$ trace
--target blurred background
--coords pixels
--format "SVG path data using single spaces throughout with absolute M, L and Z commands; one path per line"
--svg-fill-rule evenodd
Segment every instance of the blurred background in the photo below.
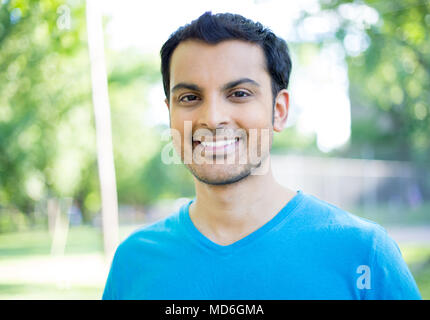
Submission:
M 425 300 L 430 297 L 430 0 L 362 0 L 356 1 L 322 0 L 285 1 L 277 0 L 199 1 L 195 0 L 147 2 L 143 1 L 15 0 L 0 0 L 0 299 L 100 299 L 102 294 L 114 247 L 135 229 L 170 214 L 194 195 L 193 179 L 183 165 L 163 164 L 160 153 L 168 142 L 162 136 L 170 123 L 161 83 L 159 50 L 172 32 L 207 11 L 238 13 L 264 24 L 289 43 L 293 64 L 290 86 L 291 108 L 287 128 L 275 137 L 273 148 L 273 169 L 279 182 L 291 188 L 315 195 L 355 214 L 381 224 L 397 242 Z

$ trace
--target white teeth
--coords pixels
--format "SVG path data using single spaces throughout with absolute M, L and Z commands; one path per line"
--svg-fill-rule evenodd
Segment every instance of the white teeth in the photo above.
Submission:
M 200 143 L 204 146 L 203 147 L 222 147 L 227 145 L 234 144 L 236 141 L 236 139 L 232 139 L 234 140 L 223 140 L 212 142 L 207 141 L 203 141 Z

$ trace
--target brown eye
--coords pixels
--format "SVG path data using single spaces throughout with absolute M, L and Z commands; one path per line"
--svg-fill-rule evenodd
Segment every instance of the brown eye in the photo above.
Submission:
M 188 95 L 182 96 L 179 100 L 182 102 L 190 102 L 198 100 L 198 97 L 195 95 L 190 94 Z
M 237 91 L 236 91 L 231 94 L 232 97 L 239 98 L 251 96 L 250 95 L 248 92 L 241 90 Z

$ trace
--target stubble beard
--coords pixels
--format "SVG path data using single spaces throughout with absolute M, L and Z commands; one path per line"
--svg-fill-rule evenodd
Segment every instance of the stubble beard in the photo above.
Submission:
M 186 165 L 189 170 L 197 180 L 203 183 L 210 185 L 215 185 L 219 186 L 232 184 L 240 181 L 246 178 L 252 174 L 253 167 L 259 167 L 261 164 L 261 162 L 255 166 L 249 164 L 243 165 L 244 167 L 236 174 L 227 173 L 224 177 L 223 174 L 225 171 L 222 172 L 221 177 L 219 173 L 217 177 L 208 177 L 208 175 L 200 174 L 198 172 L 193 165 Z
M 242 181 L 252 175 L 267 161 L 270 154 L 270 147 L 272 142 L 270 138 L 268 152 L 260 157 L 257 163 L 253 163 L 247 156 L 246 163 L 242 163 L 238 161 L 240 163 L 226 164 L 226 159 L 222 159 L 224 160 L 223 164 L 218 164 L 215 160 L 210 164 L 197 164 L 193 163 L 185 165 L 194 177 L 199 181 L 208 185 L 219 186 L 228 185 Z M 259 143 L 257 148 L 261 153 L 263 149 Z M 235 156 L 236 162 L 241 156 L 236 154 Z M 221 168 L 213 168 L 208 166 L 224 166 Z M 248 154 L 248 147 L 247 145 L 245 153 Z

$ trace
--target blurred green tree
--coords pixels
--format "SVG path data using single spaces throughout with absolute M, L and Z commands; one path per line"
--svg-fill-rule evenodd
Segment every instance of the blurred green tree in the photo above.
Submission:
M 91 105 L 89 72 L 82 72 L 89 67 L 86 46 L 84 17 L 85 13 L 83 5 L 71 6 L 57 0 L 30 1 L 6 0 L 1 3 L 0 14 L 0 206 L 5 207 L 12 206 L 25 213 L 31 212 L 36 202 L 47 196 L 64 196 L 76 193 L 82 181 L 82 173 L 94 164 L 93 130 L 91 114 L 87 112 Z M 89 172 L 93 179 L 97 176 Z
M 430 36 L 428 31 L 430 27 L 430 2 L 421 0 L 392 1 L 370 0 L 363 1 L 321 0 L 322 11 L 331 13 L 338 21 L 338 27 L 334 39 L 323 39 L 322 43 L 326 41 L 339 41 L 345 49 L 349 77 L 352 114 L 352 128 L 350 145 L 346 152 L 349 156 L 370 157 L 385 159 L 413 161 L 418 164 L 427 164 L 430 160 L 430 144 L 428 139 L 430 132 Z

